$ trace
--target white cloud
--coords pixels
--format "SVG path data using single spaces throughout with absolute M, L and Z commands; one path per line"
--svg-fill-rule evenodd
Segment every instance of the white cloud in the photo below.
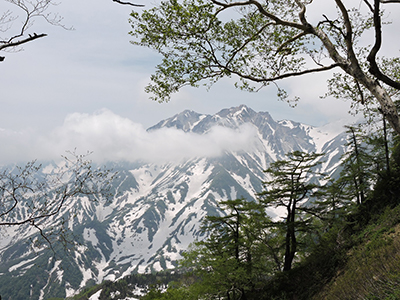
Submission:
M 45 160 L 60 158 L 65 152 L 76 149 L 77 153 L 93 152 L 89 158 L 99 162 L 124 160 L 128 161 L 143 160 L 153 162 L 167 161 L 199 156 L 217 156 L 227 150 L 248 150 L 257 135 L 254 127 L 247 125 L 241 127 L 237 130 L 221 127 L 215 127 L 206 134 L 202 135 L 184 132 L 173 128 L 164 128 L 148 132 L 141 124 L 135 123 L 128 119 L 115 114 L 108 110 L 104 109 L 93 114 L 75 113 L 68 115 L 61 126 L 56 128 L 46 135 L 40 135 L 31 131 L 14 132 L 5 130 L 0 131 L 0 143 L 7 146 L 0 150 L 1 163 L 9 163 L 34 159 Z
M 108 124 L 104 130 L 120 131 L 114 136 L 98 134 L 90 120 L 100 120 L 104 112 L 86 116 L 83 112 L 92 112 L 105 107 L 120 115 L 148 127 L 187 108 L 202 113 L 213 114 L 224 108 L 245 104 L 257 111 L 268 111 L 276 120 L 289 119 L 317 126 L 346 117 L 349 104 L 333 99 L 319 99 L 326 91 L 326 73 L 285 80 L 280 83 L 282 87 L 286 87 L 292 96 L 300 96 L 301 100 L 294 110 L 285 103 L 276 101 L 276 88 L 272 85 L 256 93 L 249 93 L 234 89 L 233 80 L 225 79 L 219 82 L 208 92 L 203 88 L 186 88 L 174 95 L 168 104 L 150 101 L 143 87 L 148 84 L 157 64 L 161 62 L 161 57 L 153 51 L 143 47 L 133 46 L 129 42 L 133 38 L 126 33 L 131 29 L 128 20 L 131 8 L 108 1 L 84 0 L 61 1 L 59 6 L 53 8 L 63 16 L 66 25 L 75 27 L 76 31 L 68 31 L 40 22 L 35 23 L 34 31 L 48 33 L 48 37 L 26 44 L 25 51 L 5 54 L 6 60 L 2 63 L 0 72 L 2 108 L 0 112 L 0 127 L 8 129 L 0 132 L 0 137 L 2 144 L 0 161 L 5 162 L 20 159 L 47 158 L 50 154 L 60 156 L 66 149 L 93 150 L 98 156 L 107 155 L 114 157 L 145 157 L 164 156 L 159 150 L 151 148 L 152 141 L 157 139 L 154 145 L 161 143 L 161 138 L 155 133 L 148 135 L 140 125 L 125 119 L 115 117 L 117 123 Z M 395 22 L 385 28 L 382 52 L 398 55 L 398 47 L 393 46 L 396 40 L 400 11 L 396 5 L 386 5 L 390 12 L 389 20 Z M 206 142 L 186 134 L 178 144 L 184 153 L 196 153 Z M 317 22 L 321 17 L 321 7 L 326 8 L 327 1 L 313 1 L 314 10 L 309 11 L 311 22 Z M 222 137 L 209 150 L 212 154 L 221 150 Z M 86 119 L 87 131 L 73 127 L 73 123 L 83 125 Z M 70 113 L 63 126 L 48 133 L 50 129 L 56 127 Z M 162 134 L 170 135 L 178 140 L 178 132 Z M 136 141 L 128 140 L 135 135 Z M 77 111 L 83 114 L 70 114 Z M 149 8 L 154 4 L 145 4 Z M 209 133 L 208 139 L 215 133 Z M 129 126 L 121 125 L 129 122 Z M 163 147 L 171 147 L 164 143 Z

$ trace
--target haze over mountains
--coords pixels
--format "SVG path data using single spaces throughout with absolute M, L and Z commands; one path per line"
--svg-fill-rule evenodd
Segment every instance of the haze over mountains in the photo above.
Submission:
M 0 295 L 7 295 L 6 286 L 32 282 L 27 291 L 35 299 L 43 299 L 48 295 L 62 297 L 71 295 L 91 282 L 117 279 L 135 272 L 151 272 L 173 267 L 183 251 L 196 239 L 201 238 L 200 223 L 205 214 L 218 214 L 217 201 L 244 197 L 250 201 L 263 189 L 262 182 L 268 179 L 263 172 L 271 162 L 284 158 L 285 153 L 297 150 L 309 152 L 323 152 L 327 154 L 322 158 L 321 171 L 331 174 L 335 172 L 345 148 L 346 135 L 343 128 L 328 125 L 318 128 L 288 120 L 276 121 L 266 112 L 256 112 L 243 105 L 220 111 L 212 116 L 189 111 L 184 111 L 149 128 L 148 132 L 155 135 L 168 134 L 170 129 L 178 130 L 188 140 L 182 147 L 188 147 L 176 157 L 168 157 L 152 162 L 142 160 L 123 162 L 116 160 L 107 162 L 119 173 L 112 185 L 116 196 L 109 202 L 92 202 L 84 198 L 72 199 L 64 208 L 63 215 L 74 208 L 77 214 L 73 221 L 68 224 L 68 229 L 80 239 L 82 245 L 65 257 L 52 257 L 51 252 L 37 249 L 35 254 L 25 242 L 37 232 L 23 228 L 1 228 L 0 255 Z M 154 150 L 160 153 L 176 146 L 168 143 L 167 137 L 162 149 Z M 22 296 L 14 299 L 27 299 Z M 272 216 L 277 212 L 270 211 Z

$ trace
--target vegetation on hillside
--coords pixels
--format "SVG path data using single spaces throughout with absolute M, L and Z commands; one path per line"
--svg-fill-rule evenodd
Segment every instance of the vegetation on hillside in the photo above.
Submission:
M 181 274 L 168 270 L 157 273 L 147 274 L 132 274 L 114 282 L 112 281 L 105 281 L 97 285 L 92 282 L 88 284 L 86 288 L 79 294 L 66 299 L 71 300 L 87 300 L 94 294 L 100 291 L 99 296 L 99 300 L 118 299 L 124 299 L 127 297 L 134 297 L 134 294 L 144 294 L 151 287 L 157 287 L 157 291 L 165 290 L 169 283 L 180 280 L 183 278 Z M 54 298 L 60 300 L 65 298 Z
M 142 300 L 188 299 L 224 299 L 229 300 L 262 299 L 316 299 L 400 299 L 400 159 L 400 143 L 385 130 L 363 126 L 348 127 L 349 138 L 348 151 L 343 158 L 340 174 L 337 178 L 330 178 L 318 173 L 318 155 L 295 152 L 288 154 L 286 159 L 272 164 L 267 171 L 272 177 L 270 181 L 265 182 L 265 191 L 260 193 L 258 201 L 250 202 L 243 198 L 220 202 L 221 215 L 208 216 L 202 225 L 207 238 L 194 244 L 185 251 L 177 269 L 155 274 L 133 274 L 116 282 L 107 281 L 99 285 L 91 285 L 70 300 L 86 300 L 98 291 L 100 299 L 124 299 L 128 297 L 138 297 L 138 291 Z M 282 206 L 285 212 L 282 219 L 271 219 L 266 212 L 272 206 Z M 324 185 L 317 184 L 314 176 L 320 176 Z
M 233 300 L 256 299 L 400 299 L 400 271 L 400 224 L 400 149 L 399 142 L 388 137 L 388 133 L 376 129 L 366 134 L 366 126 L 348 127 L 349 139 L 349 150 L 344 159 L 339 178 L 327 180 L 325 185 L 318 185 L 313 181 L 309 181 L 308 173 L 316 176 L 317 157 L 299 152 L 290 153 L 285 160 L 273 163 L 267 171 L 272 175 L 272 180 L 266 183 L 266 191 L 260 194 L 258 201 L 249 203 L 243 199 L 223 201 L 220 207 L 226 214 L 207 217 L 202 227 L 209 237 L 196 243 L 184 253 L 179 270 L 186 275 L 170 284 L 167 290 L 154 287 L 141 299 L 226 299 Z M 265 209 L 271 206 L 284 206 L 286 214 L 281 220 L 270 220 Z
M 107 281 L 95 286 L 92 281 L 80 294 L 69 299 L 86 300 L 96 293 L 100 299 L 124 299 L 141 295 L 142 300 L 161 299 L 222 299 L 226 300 L 269 299 L 400 299 L 400 258 L 400 143 L 384 129 L 363 125 L 348 127 L 348 152 L 344 155 L 339 177 L 332 178 L 320 173 L 321 155 L 296 151 L 287 154 L 285 159 L 271 164 L 267 170 L 270 180 L 264 183 L 265 189 L 254 202 L 243 198 L 219 202 L 221 213 L 207 216 L 202 226 L 206 238 L 195 243 L 183 253 L 183 258 L 175 270 L 154 274 L 133 274 L 115 282 Z M 268 214 L 271 208 L 281 208 L 280 218 L 271 218 Z

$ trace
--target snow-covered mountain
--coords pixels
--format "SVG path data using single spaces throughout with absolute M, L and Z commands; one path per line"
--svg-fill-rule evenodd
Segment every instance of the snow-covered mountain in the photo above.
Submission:
M 285 153 L 296 150 L 325 153 L 321 167 L 324 172 L 334 174 L 345 148 L 345 135 L 342 128 L 315 127 L 287 120 L 276 121 L 266 112 L 256 112 L 243 105 L 223 110 L 214 115 L 205 115 L 190 111 L 185 111 L 161 122 L 147 130 L 152 131 L 173 128 L 192 134 L 203 135 L 219 128 L 229 128 L 234 131 L 246 130 L 252 134 L 244 150 L 226 151 L 220 155 L 194 157 L 179 161 L 160 163 L 137 162 L 133 163 L 112 162 L 108 163 L 119 173 L 113 184 L 116 196 L 109 202 L 93 202 L 83 198 L 72 199 L 64 208 L 63 214 L 67 214 L 73 208 L 77 213 L 74 219 L 68 224 L 68 228 L 82 244 L 65 256 L 55 255 L 48 250 L 32 249 L 26 241 L 38 233 L 24 228 L 0 228 L 0 295 L 5 299 L 45 299 L 50 296 L 64 297 L 69 296 L 88 285 L 106 280 L 114 280 L 135 272 L 151 272 L 173 267 L 183 251 L 196 239 L 203 237 L 200 228 L 201 220 L 205 215 L 218 213 L 217 204 L 220 200 L 244 197 L 251 200 L 263 189 L 262 182 L 268 179 L 263 172 L 271 162 L 284 158 Z

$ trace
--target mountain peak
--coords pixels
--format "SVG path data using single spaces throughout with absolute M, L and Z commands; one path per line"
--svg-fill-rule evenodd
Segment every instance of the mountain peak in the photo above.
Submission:
M 274 121 L 268 112 L 256 112 L 247 106 L 243 104 L 242 105 L 225 109 L 223 109 L 214 115 L 200 114 L 190 110 L 186 110 L 168 119 L 164 120 L 149 128 L 148 131 L 159 129 L 163 127 L 180 129 L 186 132 L 190 131 L 198 133 L 205 133 L 212 127 L 216 125 L 232 128 L 236 128 L 244 123 L 254 123 L 261 120 L 274 123 Z
M 247 107 L 247 106 L 242 104 L 242 105 L 235 107 L 224 109 L 217 113 L 216 115 L 223 117 L 231 117 L 241 115 L 255 114 L 255 113 L 252 109 Z
M 208 155 L 200 156 L 196 153 L 190 158 L 162 163 L 138 161 L 130 164 L 109 162 L 119 174 L 110 184 L 115 197 L 106 202 L 92 201 L 85 197 L 72 198 L 63 208 L 62 215 L 73 208 L 77 215 L 65 230 L 81 239 L 83 245 L 74 254 L 56 261 L 49 260 L 47 251 L 36 252 L 25 243 L 28 238 L 33 240 L 36 236 L 22 227 L 14 231 L 6 227 L 2 228 L 0 243 L 0 294 L 7 299 L 40 299 L 54 297 L 65 297 L 87 285 L 104 280 L 116 280 L 134 272 L 143 273 L 173 268 L 182 251 L 187 249 L 192 242 L 202 238 L 201 222 L 205 216 L 222 214 L 218 207 L 218 201 L 243 197 L 252 202 L 264 188 L 263 183 L 269 179 L 264 171 L 272 162 L 285 158 L 286 153 L 296 150 L 309 152 L 324 151 L 327 159 L 321 166 L 321 173 L 334 174 L 344 152 L 346 140 L 343 136 L 321 128 L 316 128 L 288 120 L 274 121 L 268 112 L 256 112 L 244 105 L 223 110 L 213 115 L 200 114 L 190 110 L 186 110 L 148 129 L 174 128 L 199 135 L 203 144 L 209 133 L 213 144 L 217 141 L 224 150 L 220 155 Z M 229 151 L 232 139 L 245 147 Z M 197 136 L 191 134 L 188 140 L 195 148 L 200 143 L 192 143 Z M 23 287 L 23 291 L 8 288 L 9 283 Z M 269 211 L 272 218 L 279 217 L 279 211 Z M 59 219 L 55 216 L 48 224 L 59 224 Z M 48 274 L 39 281 L 37 274 Z
M 232 122 L 237 124 L 234 125 L 239 125 L 243 123 L 244 122 L 251 122 L 251 120 L 257 113 L 250 108 L 245 105 L 240 105 L 240 106 L 228 108 L 229 109 L 224 109 L 217 113 L 213 116 L 215 120 L 221 119 L 230 120 L 231 125 L 233 125 Z M 227 125 L 225 124 L 219 124 L 222 125 Z
M 148 127 L 148 131 L 159 129 L 163 127 L 171 128 L 171 127 L 182 130 L 186 132 L 191 131 L 194 125 L 202 119 L 204 115 L 198 113 L 191 110 L 185 110 L 177 114 L 172 117 L 165 120 L 161 121 L 155 125 L 149 128 Z

